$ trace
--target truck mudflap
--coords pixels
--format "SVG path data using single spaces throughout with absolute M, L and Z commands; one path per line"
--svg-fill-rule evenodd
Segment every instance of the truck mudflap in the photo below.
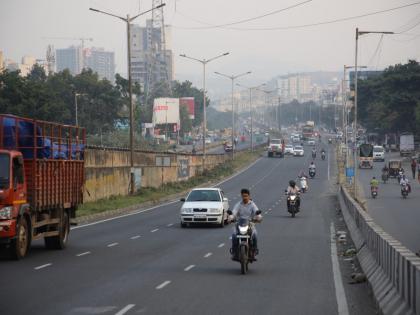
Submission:
M 16 235 L 16 220 L 12 219 L 13 220 L 0 220 L 0 239 L 9 239 L 14 238 Z

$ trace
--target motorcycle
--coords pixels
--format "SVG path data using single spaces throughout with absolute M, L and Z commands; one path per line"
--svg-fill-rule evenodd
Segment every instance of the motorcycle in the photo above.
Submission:
M 330 137 L 328 140 L 329 145 L 330 144 L 332 144 L 332 139 Z
M 321 155 L 322 160 L 325 160 L 326 156 L 325 152 L 322 152 Z
M 297 203 L 299 196 L 299 192 L 298 194 L 292 193 L 287 193 L 287 189 L 285 192 L 286 192 L 288 203 L 288 211 L 291 215 L 292 218 L 294 218 L 297 212 L 298 213 L 300 210 L 300 208 Z
M 397 180 L 399 184 L 400 183 L 403 175 L 405 174 L 403 173 L 405 172 L 399 171 L 397 176 Z
M 316 159 L 316 152 L 312 152 L 312 159 Z
M 374 200 L 377 196 L 378 194 L 378 187 L 374 186 L 371 186 L 371 195 Z
M 308 188 L 306 176 L 305 178 L 304 176 L 299 179 L 300 181 L 300 188 L 303 194 L 304 193 L 306 192 Z
M 314 178 L 316 173 L 315 169 L 309 169 L 309 176 L 312 178 Z
M 381 177 L 384 184 L 386 184 L 389 178 L 389 175 L 387 173 L 383 173 Z
M 252 249 L 252 222 L 248 219 L 244 218 L 240 218 L 237 222 L 235 227 L 236 237 L 238 241 L 237 253 L 233 253 L 233 249 L 231 249 L 231 253 L 237 258 L 241 265 L 241 274 L 247 274 L 249 267 L 249 263 L 256 261 L 255 256 L 258 253 Z M 256 211 L 257 216 L 261 216 L 261 211 Z M 231 216 L 233 211 L 229 210 L 227 213 Z M 260 219 L 254 222 L 259 222 L 262 220 Z
M 409 193 L 409 188 L 407 184 L 406 183 L 402 183 L 404 184 L 401 184 L 401 194 L 404 199 L 406 199 Z

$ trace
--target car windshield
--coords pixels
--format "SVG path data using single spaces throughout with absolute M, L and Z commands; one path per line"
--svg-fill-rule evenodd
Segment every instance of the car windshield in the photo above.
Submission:
M 282 142 L 278 139 L 274 139 L 269 142 L 272 144 L 279 144 Z
M 375 147 L 373 151 L 376 152 L 384 152 L 384 149 L 381 147 Z
M 220 201 L 220 196 L 218 191 L 216 190 L 193 190 L 189 195 L 186 201 L 190 202 L 201 201 Z
M 293 148 L 293 146 L 291 145 L 286 145 L 286 148 Z
M 301 150 L 304 149 L 300 146 L 297 146 L 293 149 L 297 150 Z
M 0 189 L 4 189 L 9 187 L 10 169 L 10 158 L 8 154 L 0 154 Z

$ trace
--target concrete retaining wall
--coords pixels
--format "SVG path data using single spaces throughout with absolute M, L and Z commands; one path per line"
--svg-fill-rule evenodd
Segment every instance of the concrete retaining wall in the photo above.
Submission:
M 85 169 L 86 179 L 84 197 L 84 202 L 94 201 L 100 199 L 107 198 L 114 195 L 127 195 L 129 191 L 130 173 L 130 154 L 129 150 L 111 149 L 89 148 L 85 154 Z M 166 183 L 181 181 L 186 180 L 198 174 L 202 171 L 202 155 L 192 155 L 172 153 L 140 152 L 135 152 L 134 161 L 136 180 L 136 188 L 147 187 L 158 187 Z M 221 153 L 220 155 L 206 155 L 206 169 L 211 169 L 224 162 L 230 157 Z
M 416 257 L 413 253 L 375 224 L 371 217 L 354 201 L 344 187 L 340 187 L 339 195 L 339 199 L 344 218 L 358 251 L 358 257 L 362 268 L 366 275 L 382 313 L 386 315 L 390 314 L 395 315 L 403 314 L 420 315 L 420 258 Z

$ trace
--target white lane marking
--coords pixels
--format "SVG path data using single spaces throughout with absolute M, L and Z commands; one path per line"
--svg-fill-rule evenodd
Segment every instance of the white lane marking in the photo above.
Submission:
M 265 211 L 264 214 L 267 214 L 268 212 L 269 211 Z
M 196 265 L 191 265 L 187 267 L 183 270 L 187 272 L 188 271 L 194 268 L 195 266 Z
M 175 224 L 171 223 L 166 226 L 169 227 L 170 227 L 174 225 Z
M 153 233 L 157 232 L 159 229 L 158 228 L 156 229 L 149 231 L 152 233 Z
M 35 270 L 39 270 L 50 266 L 53 264 L 51 263 L 46 263 L 48 264 L 41 265 L 34 268 Z
M 136 305 L 134 304 L 129 304 L 115 314 L 116 315 L 122 315 L 126 313 Z
M 330 179 L 330 165 L 329 152 L 330 152 L 328 149 L 328 154 L 327 161 L 328 159 L 327 167 L 328 165 L 327 170 L 327 176 L 329 181 Z
M 108 244 L 107 247 L 113 247 L 118 245 L 120 243 L 116 242 L 114 243 Z
M 140 235 L 136 235 L 134 236 L 133 236 L 129 239 L 133 240 L 137 239 L 141 237 Z
M 156 287 L 156 290 L 160 290 L 162 289 L 171 283 L 171 281 L 167 280 L 169 281 L 166 281 Z
M 83 252 L 76 255 L 78 257 L 79 257 L 91 254 L 91 252 L 89 251 L 85 251 L 87 252 Z
M 335 238 L 336 233 L 333 222 L 331 222 L 330 229 L 331 250 L 331 254 L 333 274 L 335 289 L 337 303 L 338 309 L 338 315 L 348 315 L 349 313 L 348 306 L 342 280 L 340 268 L 338 260 L 337 249 Z
M 91 223 L 87 223 L 82 225 L 71 227 L 71 230 L 74 230 L 83 228 L 103 223 L 115 220 L 122 218 L 152 211 L 153 210 L 173 204 L 179 202 L 178 198 L 146 209 L 136 211 L 129 213 L 117 216 L 110 218 L 97 221 Z M 219 182 L 212 186 L 212 187 L 216 187 L 238 176 L 246 171 L 252 167 L 257 163 L 263 159 L 259 158 L 247 167 L 227 178 Z
M 226 243 L 222 243 L 218 245 L 218 248 L 222 248 L 225 244 Z
M 205 253 L 204 258 L 207 258 L 211 256 L 213 254 L 210 252 L 206 254 Z

